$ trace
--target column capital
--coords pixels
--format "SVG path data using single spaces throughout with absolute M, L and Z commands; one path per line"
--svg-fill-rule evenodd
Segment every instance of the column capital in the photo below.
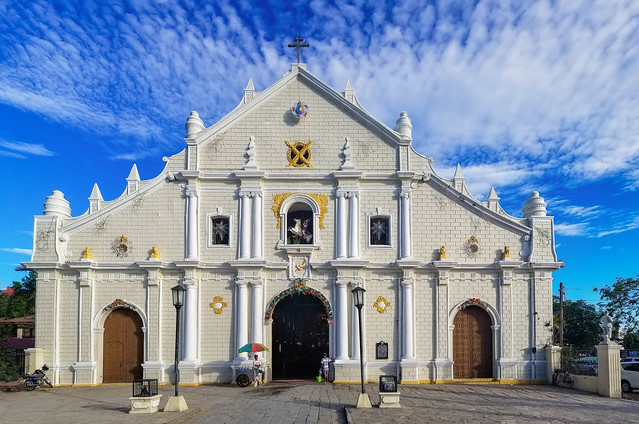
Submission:
M 411 196 L 411 190 L 407 188 L 401 188 L 400 193 L 401 194 L 399 194 L 401 198 L 410 198 Z
M 349 283 L 349 282 L 342 280 L 337 280 L 336 279 L 335 284 L 338 288 L 346 288 Z
M 253 280 L 249 283 L 254 287 L 262 288 L 264 285 L 263 281 L 259 280 Z M 236 283 L 237 285 L 237 282 Z
M 235 283 L 237 287 L 242 288 L 246 288 L 248 284 L 248 281 L 240 279 L 236 279 Z
M 407 288 L 412 288 L 414 285 L 414 280 L 412 279 L 407 279 L 403 278 L 400 282 L 401 286 Z

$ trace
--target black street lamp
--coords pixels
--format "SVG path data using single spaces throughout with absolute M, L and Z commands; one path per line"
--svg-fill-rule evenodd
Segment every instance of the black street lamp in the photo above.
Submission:
M 180 311 L 184 303 L 184 296 L 186 289 L 181 285 L 176 285 L 171 289 L 172 293 L 173 304 L 176 309 L 176 329 L 175 352 L 175 363 L 174 367 L 175 375 L 175 396 L 177 397 L 179 394 L 179 382 L 180 378 L 179 367 L 179 351 L 180 329 Z
M 363 344 L 362 321 L 362 308 L 364 304 L 364 294 L 366 290 L 358 286 L 352 290 L 354 305 L 358 310 L 359 332 L 360 356 L 361 384 L 361 393 L 359 397 L 357 407 L 371 407 L 370 400 L 365 393 L 364 380 L 364 374 L 363 357 L 364 351 Z

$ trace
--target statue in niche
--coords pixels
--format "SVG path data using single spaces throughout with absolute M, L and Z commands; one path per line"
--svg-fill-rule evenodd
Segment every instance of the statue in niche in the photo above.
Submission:
M 306 218 L 303 222 L 301 218 L 293 218 L 295 225 L 288 228 L 291 235 L 288 239 L 288 243 L 293 244 L 311 244 L 313 236 L 310 226 L 310 220 Z

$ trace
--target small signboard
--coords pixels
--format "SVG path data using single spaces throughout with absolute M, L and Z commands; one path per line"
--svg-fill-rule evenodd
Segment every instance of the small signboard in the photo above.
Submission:
M 397 380 L 396 376 L 380 376 L 379 383 L 379 393 L 397 392 Z
M 385 341 L 381 341 L 377 343 L 376 344 L 376 359 L 388 359 L 388 345 Z

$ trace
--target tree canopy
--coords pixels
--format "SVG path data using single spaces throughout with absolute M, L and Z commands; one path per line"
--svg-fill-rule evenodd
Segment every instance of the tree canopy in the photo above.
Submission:
M 639 321 L 639 278 L 623 278 L 617 277 L 616 282 L 611 285 L 600 288 L 595 288 L 594 291 L 599 293 L 602 301 L 599 305 L 605 309 L 614 320 L 620 324 L 629 332 L 634 332 L 638 329 Z
M 564 300 L 564 345 L 580 348 L 590 348 L 600 343 L 602 335 L 602 330 L 600 326 L 600 320 L 601 314 L 597 311 L 596 307 L 587 303 L 583 300 Z M 554 345 L 559 345 L 559 297 L 554 295 L 553 300 L 554 323 L 553 340 Z
M 34 272 L 30 271 L 27 275 L 22 278 L 20 282 L 14 281 L 12 286 L 14 291 L 11 296 L 4 296 L 0 297 L 0 317 L 5 318 L 15 318 L 34 315 L 35 311 L 36 279 L 38 275 Z

